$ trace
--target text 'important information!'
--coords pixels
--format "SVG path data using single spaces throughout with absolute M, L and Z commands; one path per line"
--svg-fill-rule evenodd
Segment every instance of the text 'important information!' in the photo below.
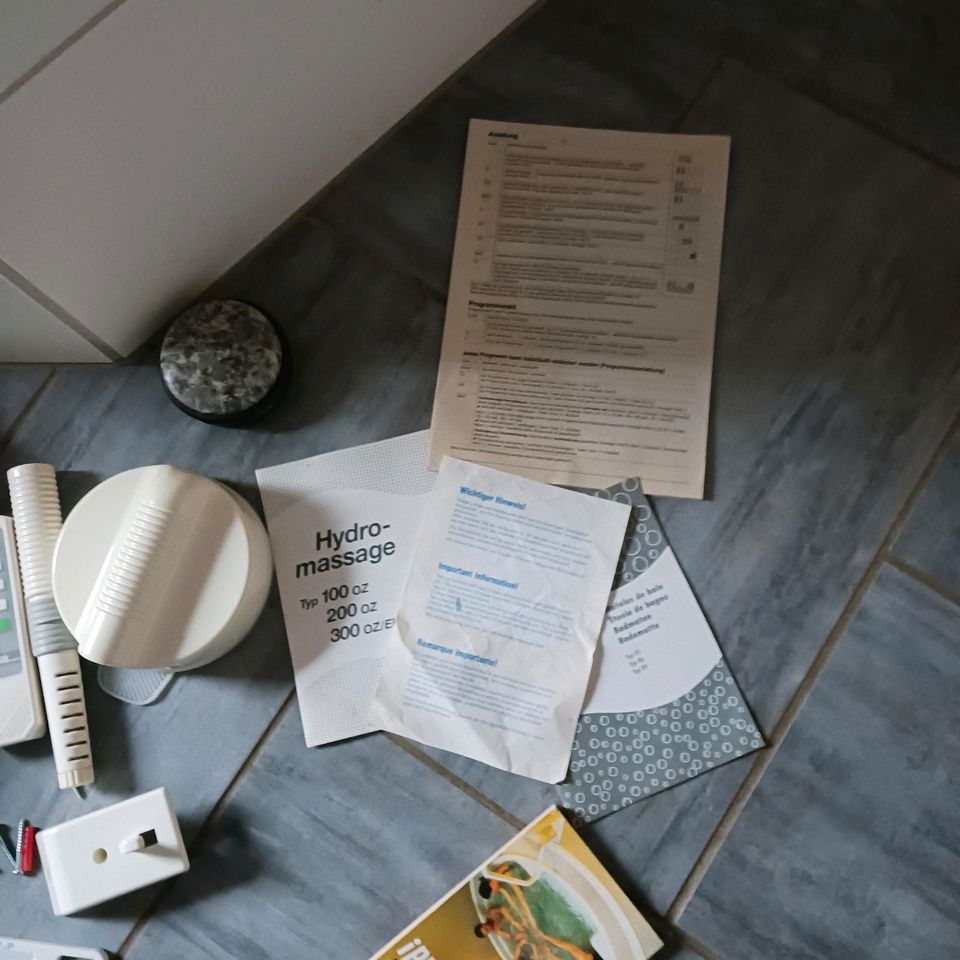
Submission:
M 422 526 L 397 616 L 397 626 L 388 638 L 386 660 L 370 718 L 383 729 L 517 773 L 548 782 L 560 782 L 567 770 L 571 745 L 629 514 L 629 506 L 561 489 L 479 465 L 445 457 Z

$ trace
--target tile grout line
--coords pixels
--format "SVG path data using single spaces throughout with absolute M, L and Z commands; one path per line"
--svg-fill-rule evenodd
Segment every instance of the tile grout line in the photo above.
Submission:
M 238 259 L 227 272 L 252 259 L 285 232 L 299 222 L 320 222 L 310 214 L 319 198 L 328 194 L 381 145 L 394 137 L 408 122 L 441 96 L 466 74 L 470 68 L 502 40 L 512 34 L 546 4 L 547 0 L 534 0 L 531 4 L 423 97 L 329 181 L 322 185 L 300 206 Z M 12 267 L 0 260 L 0 276 L 4 276 L 26 295 L 52 313 L 67 327 L 112 361 L 121 360 L 125 358 L 86 328 L 84 324 L 70 314 Z M 127 0 L 112 0 L 109 4 L 6 89 L 0 92 L 0 106 L 14 93 L 123 4 Z M 445 303 L 446 291 L 437 291 L 420 278 L 403 270 L 402 274 L 413 278 L 431 298 Z M 223 279 L 221 275 L 199 293 L 195 300 L 204 300 Z M 359 240 L 359 247 L 370 253 Z
M 724 55 L 730 60 L 773 82 L 814 103 L 823 109 L 847 121 L 861 127 L 880 139 L 908 152 L 954 177 L 960 177 L 960 168 L 946 159 L 912 142 L 903 136 L 875 121 L 859 115 L 852 109 L 832 101 L 826 96 L 806 88 L 800 83 L 786 79 L 768 71 L 759 63 L 734 55 Z
M 680 928 L 674 925 L 662 917 L 648 910 L 643 910 L 643 915 L 654 931 L 662 939 L 664 948 L 680 946 L 695 954 L 698 960 L 725 960 L 720 956 Z
M 762 777 L 772 762 L 798 714 L 806 702 L 836 645 L 858 610 L 863 599 L 875 580 L 884 560 L 877 554 L 872 560 L 858 582 L 774 728 L 767 739 L 768 747 L 760 752 L 718 823 L 667 911 L 667 918 L 673 923 L 677 923 L 753 794 Z
M 493 47 L 512 34 L 546 4 L 549 0 L 536 0 L 471 56 L 424 96 L 332 178 L 319 186 L 313 194 L 272 230 L 242 255 L 231 266 L 198 294 L 197 301 L 207 298 L 212 290 L 217 288 L 227 274 L 253 259 L 279 237 L 297 224 L 305 222 L 333 227 L 333 223 L 322 220 L 312 213 L 317 203 L 332 192 L 353 172 L 379 148 L 392 139 L 411 121 L 464 77 L 471 67 L 490 51 Z M 399 272 L 406 276 L 413 276 L 427 291 L 434 289 L 405 270 L 399 271 L 391 267 L 392 272 Z M 430 296 L 446 299 L 446 293 L 433 291 Z M 363 242 L 357 240 L 357 246 L 370 254 Z
M 363 254 L 395 274 L 413 280 L 429 298 L 443 305 L 447 302 L 447 290 L 435 287 L 432 283 L 410 270 L 407 266 L 394 262 L 379 251 L 371 248 L 358 236 L 349 231 L 335 215 L 327 215 L 314 203 L 316 196 L 297 218 L 301 222 L 335 231 L 338 237 L 355 251 Z M 678 130 L 718 73 L 724 61 L 723 53 L 717 53 L 715 61 L 705 73 L 697 89 L 678 111 L 670 126 L 670 130 Z M 321 193 L 325 194 L 341 180 L 339 174 Z M 461 79 L 470 63 L 464 65 L 451 80 Z M 420 108 L 426 105 L 424 101 L 403 119 L 405 120 L 420 112 Z M 526 16 L 543 4 L 542 0 L 528 11 Z M 431 100 L 443 91 L 439 89 L 429 96 Z M 451 84 L 445 83 L 443 89 Z M 508 32 L 514 32 L 509 27 Z
M 248 771 L 263 752 L 272 736 L 287 714 L 295 698 L 296 688 L 292 688 L 286 697 L 201 824 L 188 847 L 188 852 L 192 857 L 205 840 L 211 828 L 232 799 Z M 164 883 L 135 922 L 114 953 L 118 958 L 123 958 L 147 925 L 155 916 L 159 905 L 175 885 L 179 877 L 174 877 Z
M 715 55 L 716 59 L 712 66 L 708 69 L 699 84 L 697 89 L 688 99 L 682 108 L 678 111 L 677 115 L 671 123 L 669 129 L 674 132 L 680 132 L 681 128 L 720 72 L 727 58 L 725 53 L 718 48 Z
M 863 116 L 822 94 L 805 87 L 801 82 L 788 80 L 770 71 L 759 61 L 728 52 L 722 40 L 703 39 L 703 43 L 715 51 L 718 61 L 710 71 L 700 88 L 683 109 L 671 129 L 675 130 L 684 122 L 703 93 L 719 71 L 725 61 L 734 62 L 810 101 L 827 111 L 870 132 L 875 136 L 907 152 L 955 177 L 960 177 L 960 166 L 915 143 L 878 122 Z M 667 28 L 667 32 L 676 35 L 674 31 Z
M 677 924 L 771 763 L 800 712 L 839 641 L 859 609 L 863 599 L 890 555 L 890 548 L 901 532 L 915 503 L 944 457 L 960 422 L 960 414 L 950 424 L 901 506 L 881 544 L 858 582 L 768 738 L 768 747 L 760 752 L 708 840 L 666 913 L 667 920 Z
M 94 15 L 10 84 L 7 88 L 0 90 L 0 105 L 34 78 L 123 4 L 126 0 L 114 0 Z
M 670 932 L 678 943 L 695 953 L 703 960 L 723 960 L 723 958 L 713 950 L 680 928 L 670 924 L 668 928 Z
M 895 568 L 905 575 L 916 581 L 940 597 L 953 605 L 960 606 L 960 593 L 953 592 L 933 578 L 892 552 L 887 552 L 885 559 L 886 563 Z
M 9 428 L 0 438 L 0 453 L 6 450 L 13 439 L 22 423 L 40 400 L 48 391 L 59 371 L 55 368 L 50 370 L 47 376 L 30 397 L 11 423 Z
M 45 293 L 25 276 L 5 261 L 0 258 L 0 277 L 4 278 L 21 292 L 51 314 L 65 326 L 103 355 L 104 359 L 112 361 L 122 359 L 121 354 L 86 327 L 82 322 L 51 297 Z
M 478 803 L 519 831 L 528 825 L 489 798 L 479 790 L 458 776 L 411 742 L 399 736 L 386 732 L 385 736 L 396 746 L 413 757 L 443 779 L 447 781 Z
M 299 222 L 332 230 L 354 250 L 382 265 L 392 273 L 413 280 L 428 298 L 442 305 L 446 304 L 448 291 L 437 287 L 402 264 L 393 262 L 378 251 L 371 248 L 358 236 L 349 231 L 336 216 L 325 214 L 322 209 L 322 199 L 333 192 L 348 175 L 379 147 L 390 140 L 412 119 L 419 114 L 467 75 L 471 66 L 478 61 L 498 42 L 508 36 L 546 4 L 547 0 L 538 0 L 418 103 L 379 138 L 359 155 L 288 218 L 243 256 L 230 270 L 254 256 L 285 231 Z M 678 111 L 670 126 L 676 132 L 719 72 L 726 56 L 718 49 L 715 62 L 706 72 L 697 89 Z M 201 299 L 223 280 L 221 276 L 202 293 Z
M 431 283 L 401 264 L 395 263 L 381 252 L 370 247 L 346 228 L 342 224 L 336 217 L 329 216 L 311 210 L 302 215 L 299 221 L 311 226 L 333 231 L 338 240 L 354 252 L 371 260 L 398 277 L 411 280 L 427 298 L 443 306 L 447 300 L 447 291 L 436 288 Z

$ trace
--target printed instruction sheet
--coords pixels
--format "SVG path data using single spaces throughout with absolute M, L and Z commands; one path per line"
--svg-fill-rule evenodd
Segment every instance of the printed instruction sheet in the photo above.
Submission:
M 371 725 L 517 773 L 549 782 L 559 782 L 567 771 L 573 737 L 630 510 L 626 504 L 596 499 L 460 460 L 444 458 L 422 527 L 371 713 Z
M 629 133 L 473 120 L 470 124 L 451 279 L 432 425 L 431 466 L 436 469 L 443 455 L 459 457 L 547 482 L 599 488 L 636 476 L 644 493 L 703 498 L 711 378 L 729 149 L 728 137 Z
M 292 659 L 306 744 L 314 746 L 372 731 L 368 712 L 382 667 L 387 635 L 394 625 L 399 599 L 405 582 L 426 500 L 436 478 L 427 468 L 428 435 L 425 431 L 256 471 L 265 510 Z

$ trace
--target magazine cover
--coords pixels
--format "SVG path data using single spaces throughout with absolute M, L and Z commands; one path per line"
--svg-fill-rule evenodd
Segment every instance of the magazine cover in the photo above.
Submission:
M 642 960 L 652 955 L 663 943 L 555 806 L 551 807 L 507 844 L 488 861 L 370 960 Z

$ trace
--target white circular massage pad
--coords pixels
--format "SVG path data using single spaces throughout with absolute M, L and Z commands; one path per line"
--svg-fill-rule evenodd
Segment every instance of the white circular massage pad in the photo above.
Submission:
M 253 626 L 265 603 L 272 575 L 269 541 L 261 520 L 245 501 L 222 484 L 167 464 L 133 469 L 111 477 L 93 489 L 76 506 L 63 524 L 53 558 L 53 593 L 62 618 L 77 641 L 81 656 L 112 667 L 190 669 L 210 662 L 233 648 Z

